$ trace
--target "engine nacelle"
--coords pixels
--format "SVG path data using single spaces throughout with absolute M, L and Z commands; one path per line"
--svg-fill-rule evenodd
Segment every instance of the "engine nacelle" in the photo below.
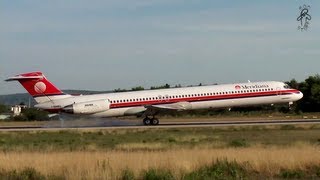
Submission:
M 77 103 L 70 105 L 67 106 L 63 108 L 64 112 L 74 114 L 92 114 L 102 112 L 107 110 L 110 108 L 110 104 L 109 100 L 105 99 L 102 100 L 88 101 L 87 102 Z

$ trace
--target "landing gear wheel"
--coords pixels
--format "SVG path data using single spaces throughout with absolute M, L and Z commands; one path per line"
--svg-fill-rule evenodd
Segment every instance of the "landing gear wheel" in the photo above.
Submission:
M 151 125 L 152 122 L 150 118 L 147 117 L 143 119 L 143 124 L 146 125 Z
M 152 123 L 151 121 L 152 125 L 158 125 L 159 124 L 159 120 L 157 118 L 153 118 L 151 119 Z

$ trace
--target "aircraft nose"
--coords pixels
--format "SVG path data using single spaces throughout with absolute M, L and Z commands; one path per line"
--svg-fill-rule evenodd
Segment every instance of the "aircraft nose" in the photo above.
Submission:
M 297 100 L 299 100 L 303 97 L 303 93 L 300 91 L 298 91 L 295 95 Z

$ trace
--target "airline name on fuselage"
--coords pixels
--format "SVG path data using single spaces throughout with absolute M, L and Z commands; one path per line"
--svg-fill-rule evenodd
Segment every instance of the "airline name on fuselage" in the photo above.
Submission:
M 239 86 L 241 85 L 236 85 L 235 88 L 238 89 L 256 89 L 265 88 L 269 88 L 269 85 L 265 84 L 264 85 L 260 85 L 256 84 L 257 85 L 243 85 Z

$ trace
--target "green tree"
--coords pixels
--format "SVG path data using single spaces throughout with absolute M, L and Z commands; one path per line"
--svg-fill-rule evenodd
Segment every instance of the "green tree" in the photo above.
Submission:
M 313 84 L 311 87 L 311 100 L 316 104 L 320 104 L 320 84 Z
M 5 105 L 0 104 L 0 113 L 8 113 L 9 112 L 9 108 Z
M 170 88 L 170 85 L 168 84 L 164 84 L 166 85 L 158 86 L 152 86 L 149 88 L 153 90 L 154 89 L 165 89 Z
M 135 91 L 139 91 L 144 90 L 144 87 L 140 86 L 136 86 L 138 87 L 134 87 L 130 90 Z
M 22 115 L 20 115 L 24 117 L 20 117 L 23 121 L 23 119 L 29 121 L 37 120 L 40 121 L 48 120 L 49 119 L 48 114 L 48 112 L 36 109 L 37 108 L 27 108 L 22 110 Z
M 298 108 L 303 111 L 308 112 L 319 112 L 320 110 L 320 75 L 318 74 L 314 76 L 309 76 L 305 81 L 300 83 L 298 86 L 299 87 L 298 89 L 302 92 L 304 96 L 302 100 L 298 101 Z
M 299 84 L 301 84 L 294 79 L 291 80 L 285 83 L 288 84 L 291 88 L 298 89 L 299 89 Z
M 117 88 L 119 89 L 114 89 L 114 92 L 127 92 L 129 90 L 123 89 Z

